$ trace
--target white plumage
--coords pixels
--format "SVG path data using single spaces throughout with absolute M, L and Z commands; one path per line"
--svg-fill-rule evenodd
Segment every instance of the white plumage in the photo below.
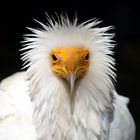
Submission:
M 25 43 L 26 47 L 22 50 L 26 50 L 22 58 L 28 68 L 27 72 L 20 72 L 2 81 L 0 85 L 0 140 L 134 140 L 135 136 L 135 125 L 132 117 L 127 108 L 128 99 L 117 94 L 112 81 L 115 81 L 114 64 L 114 59 L 111 57 L 114 46 L 111 39 L 113 35 L 106 32 L 111 28 L 109 27 L 99 28 L 95 26 L 100 22 L 94 20 L 90 20 L 79 25 L 77 25 L 77 18 L 71 23 L 68 18 L 61 17 L 57 22 L 49 18 L 49 24 L 45 25 L 40 23 L 44 29 L 31 29 L 33 33 L 26 36 Z M 74 92 L 74 96 L 71 103 L 66 85 L 51 71 L 49 55 L 52 49 L 61 47 L 62 46 L 66 47 L 69 46 L 80 46 L 88 48 L 90 53 L 90 64 L 89 69 L 83 79 L 77 84 Z

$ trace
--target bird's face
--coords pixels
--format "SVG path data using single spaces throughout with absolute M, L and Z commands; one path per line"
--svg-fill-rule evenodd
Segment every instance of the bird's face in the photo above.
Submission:
M 79 47 L 69 47 L 65 48 L 61 47 L 59 48 L 53 49 L 50 54 L 51 68 L 53 73 L 59 78 L 63 79 L 67 82 L 69 89 L 70 93 L 72 93 L 74 88 L 75 82 L 76 81 L 83 78 L 87 71 L 89 66 L 89 50 L 87 48 Z

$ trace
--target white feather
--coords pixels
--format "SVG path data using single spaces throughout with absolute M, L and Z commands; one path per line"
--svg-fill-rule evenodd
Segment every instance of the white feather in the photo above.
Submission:
M 134 121 L 127 107 L 128 102 L 129 104 L 129 99 L 125 97 L 121 96 L 120 96 L 114 91 L 115 100 L 114 105 L 115 109 L 114 116 L 114 120 L 111 124 L 110 129 L 111 132 L 110 133 L 109 140 L 135 140 L 135 126 Z
M 0 140 L 36 140 L 36 135 L 35 128 L 32 122 L 32 111 L 33 111 L 29 96 L 28 89 L 28 82 L 24 80 L 25 76 L 25 73 L 18 73 L 14 75 L 3 80 L 0 85 Z

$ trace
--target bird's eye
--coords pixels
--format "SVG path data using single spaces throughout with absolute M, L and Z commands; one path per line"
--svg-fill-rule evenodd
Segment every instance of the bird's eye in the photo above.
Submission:
M 52 55 L 52 60 L 55 62 L 58 60 L 56 56 L 53 54 Z
M 87 53 L 85 57 L 85 60 L 88 60 L 89 58 L 89 53 Z

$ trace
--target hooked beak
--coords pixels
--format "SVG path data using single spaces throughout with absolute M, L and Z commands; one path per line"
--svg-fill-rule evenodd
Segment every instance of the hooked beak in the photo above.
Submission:
M 66 78 L 67 81 L 70 94 L 72 95 L 73 92 L 76 79 L 76 75 L 71 74 L 71 75 Z

